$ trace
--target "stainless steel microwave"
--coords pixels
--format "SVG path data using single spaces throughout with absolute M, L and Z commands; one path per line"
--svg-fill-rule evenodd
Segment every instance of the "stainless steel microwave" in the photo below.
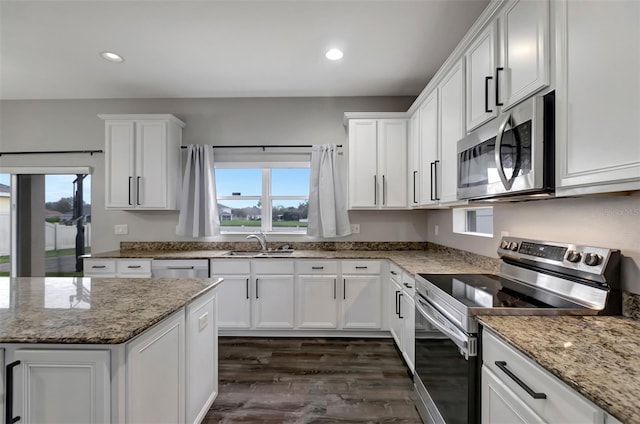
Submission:
M 471 132 L 457 143 L 457 193 L 459 199 L 481 199 L 508 198 L 512 196 L 535 195 L 545 196 L 553 193 L 555 185 L 554 161 L 555 137 L 555 113 L 554 108 L 555 96 L 553 92 L 543 96 L 535 96 L 505 112 L 486 124 Z

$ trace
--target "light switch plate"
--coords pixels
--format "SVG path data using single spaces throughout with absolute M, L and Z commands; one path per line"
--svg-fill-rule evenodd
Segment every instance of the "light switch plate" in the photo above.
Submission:
M 199 330 L 201 331 L 205 329 L 207 327 L 208 323 L 208 312 L 207 312 L 200 316 L 198 320 L 199 326 Z
M 127 224 L 123 224 L 119 225 L 115 225 L 114 228 L 114 234 L 119 235 L 125 235 L 129 233 Z
M 358 224 L 352 224 L 350 225 L 351 233 L 354 234 L 359 234 L 360 232 L 360 225 Z

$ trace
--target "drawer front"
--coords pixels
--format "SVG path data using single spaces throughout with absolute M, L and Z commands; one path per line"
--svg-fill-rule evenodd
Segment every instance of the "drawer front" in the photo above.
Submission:
M 601 410 L 569 387 L 556 377 L 512 347 L 508 345 L 486 329 L 483 333 L 483 366 L 488 368 L 520 399 L 546 422 L 579 423 L 596 423 L 601 421 Z M 519 379 L 535 393 L 543 393 L 547 399 L 536 399 L 504 371 L 505 369 Z
M 253 259 L 253 270 L 255 274 L 275 274 L 294 275 L 294 261 L 287 259 L 278 259 L 267 258 L 263 259 Z
M 151 275 L 151 260 L 118 260 L 116 266 L 117 274 L 136 275 Z
M 381 266 L 380 261 L 372 261 L 350 260 L 342 261 L 342 274 L 380 274 Z
M 391 278 L 397 282 L 400 283 L 402 282 L 402 271 L 400 267 L 396 264 L 393 262 L 389 261 L 389 270 L 390 278 Z
M 84 259 L 84 274 L 87 275 L 116 274 L 116 261 L 114 260 Z
M 334 275 L 338 273 L 338 261 L 298 261 L 298 273 L 306 275 L 321 274 L 330 274 Z
M 403 288 L 412 298 L 415 292 L 415 281 L 412 275 L 409 274 L 405 272 L 403 272 L 402 276 L 402 280 Z
M 241 274 L 250 274 L 250 260 L 235 260 L 237 259 L 230 260 L 228 259 L 224 260 L 212 259 L 211 261 L 210 274 L 212 277 L 218 275 Z

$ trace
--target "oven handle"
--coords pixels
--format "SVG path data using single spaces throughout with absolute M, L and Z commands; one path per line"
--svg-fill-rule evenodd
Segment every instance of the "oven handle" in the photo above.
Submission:
M 506 130 L 507 125 L 512 126 L 511 113 L 509 112 L 504 120 L 501 124 L 498 131 L 495 144 L 495 157 L 496 167 L 500 178 L 504 186 L 507 191 L 511 190 L 513 179 L 507 179 L 503 166 L 501 154 L 502 139 Z
M 449 328 L 441 323 L 440 320 L 448 321 L 446 317 L 438 312 L 431 306 L 418 297 L 416 299 L 416 308 L 421 315 L 431 324 L 446 335 L 448 337 L 461 349 L 467 358 L 469 354 L 468 346 L 469 347 L 469 337 L 461 331 Z

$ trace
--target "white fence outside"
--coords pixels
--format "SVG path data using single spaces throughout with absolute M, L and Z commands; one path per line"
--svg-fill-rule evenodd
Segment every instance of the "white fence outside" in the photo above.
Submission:
M 75 248 L 75 239 L 77 230 L 75 226 L 69 226 L 45 222 L 45 251 Z M 8 213 L 0 213 L 0 256 L 10 255 L 10 217 Z M 85 224 L 85 246 L 90 246 L 91 234 L 91 223 Z

